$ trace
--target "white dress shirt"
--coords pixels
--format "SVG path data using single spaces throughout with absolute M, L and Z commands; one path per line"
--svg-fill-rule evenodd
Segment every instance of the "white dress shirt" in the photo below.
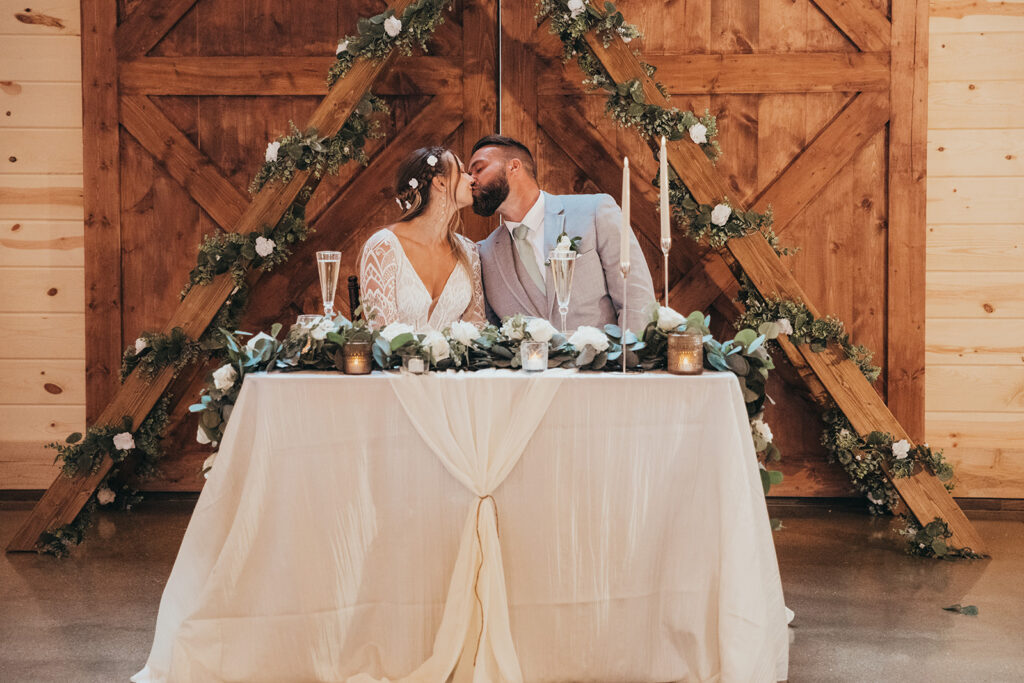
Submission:
M 514 229 L 522 223 L 529 228 L 528 239 L 537 260 L 538 269 L 542 276 L 546 279 L 545 255 L 543 254 L 544 240 L 545 199 L 542 191 L 537 200 L 520 222 L 503 221 L 514 242 L 515 237 L 513 233 Z

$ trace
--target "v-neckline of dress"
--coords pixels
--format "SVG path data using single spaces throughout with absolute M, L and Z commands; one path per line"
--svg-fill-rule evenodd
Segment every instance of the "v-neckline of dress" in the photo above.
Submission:
M 407 255 L 406 251 L 400 237 L 393 230 L 387 229 L 396 241 L 401 252 L 402 257 L 408 264 L 421 288 L 431 302 L 428 308 L 427 319 L 429 325 L 433 314 L 444 295 L 448 290 L 448 286 L 460 265 L 457 261 L 446 279 L 441 291 L 436 298 L 432 297 L 430 291 L 426 286 L 414 265 Z

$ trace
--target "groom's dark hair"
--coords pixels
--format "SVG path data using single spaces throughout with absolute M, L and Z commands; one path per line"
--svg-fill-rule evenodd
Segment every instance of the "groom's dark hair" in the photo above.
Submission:
M 477 152 L 481 148 L 490 146 L 501 147 L 506 151 L 506 158 L 518 158 L 523 164 L 527 171 L 532 177 L 536 178 L 536 165 L 532 154 L 528 148 L 521 142 L 513 138 L 500 135 L 489 135 L 478 140 L 472 149 L 471 156 Z

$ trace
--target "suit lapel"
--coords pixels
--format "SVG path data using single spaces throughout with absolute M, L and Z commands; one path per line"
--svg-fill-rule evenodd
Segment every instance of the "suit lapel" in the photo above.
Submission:
M 508 291 L 524 312 L 528 312 L 536 315 L 536 307 L 532 302 L 516 270 L 516 261 L 517 257 L 507 228 L 502 221 L 498 228 L 498 233 L 495 237 L 494 254 L 497 269 Z
M 546 259 L 555 246 L 558 237 L 565 229 L 565 223 L 566 219 L 564 205 L 559 197 L 545 192 L 544 253 Z M 550 319 L 553 314 L 556 297 L 554 283 L 550 265 L 545 266 L 546 292 L 547 296 L 546 307 L 542 317 Z

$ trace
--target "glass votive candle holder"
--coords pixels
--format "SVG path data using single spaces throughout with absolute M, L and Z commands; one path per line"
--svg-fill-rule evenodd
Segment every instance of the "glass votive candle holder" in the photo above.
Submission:
M 421 356 L 416 354 L 408 354 L 403 356 L 402 363 L 403 370 L 411 374 L 418 375 L 427 373 L 428 365 L 427 360 Z
M 345 344 L 343 348 L 344 370 L 345 374 L 358 375 L 369 374 L 372 370 L 372 344 L 368 341 L 350 341 Z
M 683 375 L 700 375 L 703 371 L 703 336 L 698 332 L 685 331 L 668 333 L 667 356 L 667 368 L 669 373 Z
M 322 316 L 313 314 L 302 314 L 297 317 L 295 325 L 299 328 L 309 330 L 319 323 Z
M 548 343 L 536 341 L 523 341 L 520 346 L 521 364 L 524 371 L 531 372 L 539 372 L 547 369 L 548 355 Z

